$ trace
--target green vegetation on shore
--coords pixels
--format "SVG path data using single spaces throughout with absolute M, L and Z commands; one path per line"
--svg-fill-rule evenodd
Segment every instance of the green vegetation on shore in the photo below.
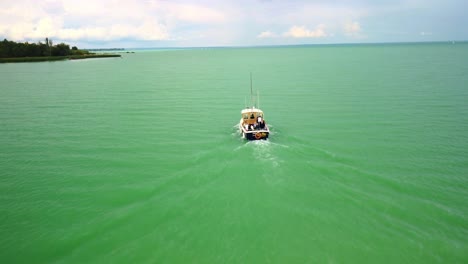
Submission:
M 36 43 L 30 43 L 26 42 L 24 43 L 9 41 L 6 39 L 0 42 L 0 63 L 5 62 L 29 62 L 52 61 L 71 59 L 73 60 L 78 59 L 98 58 L 115 57 L 122 57 L 118 54 L 100 54 L 92 53 L 87 50 L 81 50 L 74 46 L 70 49 L 70 46 L 64 43 L 54 45 L 51 39 L 46 38 L 44 43 L 40 42 Z
M 0 63 L 17 62 L 36 62 L 51 61 L 68 60 L 66 59 L 73 60 L 85 59 L 94 58 L 102 58 L 117 57 L 121 57 L 121 55 L 119 54 L 88 54 L 84 55 L 78 55 L 62 56 L 58 56 L 52 57 L 54 56 L 40 57 L 24 57 L 4 58 L 0 58 Z

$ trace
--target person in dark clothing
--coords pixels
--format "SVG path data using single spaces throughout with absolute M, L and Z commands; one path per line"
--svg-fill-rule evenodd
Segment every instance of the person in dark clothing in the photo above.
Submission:
M 260 115 L 257 119 L 257 127 L 261 129 L 264 129 L 265 128 L 265 124 L 263 119 Z

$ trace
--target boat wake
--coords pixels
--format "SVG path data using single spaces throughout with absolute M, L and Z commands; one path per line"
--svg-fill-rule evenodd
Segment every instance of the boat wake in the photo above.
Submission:
M 274 167 L 279 167 L 283 161 L 280 158 L 277 153 L 281 152 L 281 149 L 288 148 L 288 146 L 273 142 L 268 139 L 266 140 L 246 141 L 242 144 L 238 146 L 234 149 L 235 152 L 239 151 L 243 151 L 252 152 L 252 155 L 255 160 L 266 165 L 268 164 Z

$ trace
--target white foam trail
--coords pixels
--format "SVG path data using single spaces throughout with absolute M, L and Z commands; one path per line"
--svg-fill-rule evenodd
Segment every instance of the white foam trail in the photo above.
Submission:
M 258 161 L 270 163 L 273 167 L 277 167 L 280 165 L 281 161 L 275 154 L 274 150 L 276 146 L 275 144 L 268 140 L 259 140 L 257 141 L 252 141 L 248 143 L 252 146 L 253 146 L 254 156 Z

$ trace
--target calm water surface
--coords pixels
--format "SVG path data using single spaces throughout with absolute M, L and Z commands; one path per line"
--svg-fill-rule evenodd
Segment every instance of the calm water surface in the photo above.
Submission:
M 125 53 L 122 58 L 38 63 L 0 64 L 0 263 L 383 263 L 468 263 L 468 44 L 413 44 L 409 45 L 376 45 L 203 49 Z M 254 75 L 254 88 L 261 91 L 260 105 L 272 130 L 270 140 L 263 142 L 246 142 L 240 139 L 235 127 L 249 89 L 249 72 Z

